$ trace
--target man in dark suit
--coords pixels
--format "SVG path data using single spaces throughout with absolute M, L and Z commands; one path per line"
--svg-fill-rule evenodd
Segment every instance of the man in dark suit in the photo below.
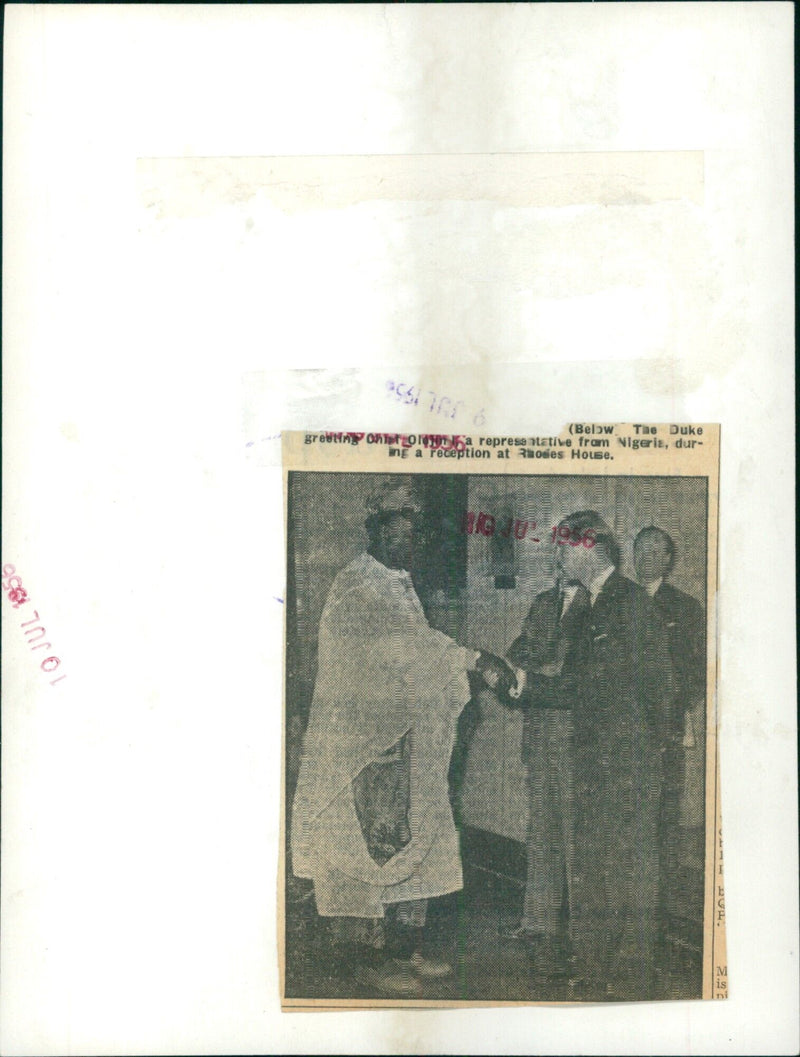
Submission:
M 659 878 L 659 816 L 662 788 L 662 757 L 672 731 L 673 673 L 664 626 L 647 592 L 619 573 L 620 551 L 611 529 L 595 510 L 579 511 L 562 520 L 570 535 L 561 545 L 565 580 L 580 582 L 589 593 L 591 607 L 585 653 L 572 712 L 575 744 L 575 865 L 572 902 L 573 932 L 580 986 L 588 998 L 654 998 Z
M 699 830 L 704 820 L 705 690 L 706 674 L 704 609 L 698 601 L 666 581 L 675 564 L 676 550 L 673 539 L 661 528 L 649 526 L 640 531 L 634 543 L 634 565 L 637 578 L 655 603 L 665 626 L 675 675 L 676 707 L 673 714 L 674 725 L 664 757 L 664 778 L 661 813 L 662 849 L 668 853 L 662 856 L 661 910 L 664 927 L 668 924 L 671 906 L 682 916 L 693 917 L 696 913 L 677 898 L 681 886 L 679 870 L 682 851 L 686 851 L 686 829 Z
M 589 614 L 589 592 L 579 583 L 566 583 L 560 574 L 555 587 L 536 596 L 520 634 L 507 653 L 507 659 L 519 671 L 518 686 L 525 687 L 519 701 L 524 709 L 523 758 L 527 766 L 529 800 L 526 891 L 521 926 L 511 935 L 527 943 L 534 970 L 541 975 L 558 976 L 568 972 L 570 911 L 574 857 L 574 757 L 572 709 L 577 690 L 578 675 L 585 660 L 586 626 Z

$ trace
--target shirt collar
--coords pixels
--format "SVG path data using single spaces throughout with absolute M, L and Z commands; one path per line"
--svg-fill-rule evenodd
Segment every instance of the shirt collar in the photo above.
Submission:
M 615 565 L 610 565 L 605 569 L 594 577 L 590 586 L 591 601 L 593 605 L 606 582 L 611 575 L 615 570 Z
M 578 592 L 580 585 L 576 583 L 562 585 L 562 602 L 560 615 L 562 619 L 572 604 L 576 594 Z
M 407 570 L 393 569 L 380 562 L 371 554 L 365 552 L 364 557 L 372 572 L 384 578 L 397 581 L 404 584 L 410 582 L 410 574 Z
M 663 577 L 644 585 L 646 591 L 651 598 L 655 595 L 663 582 Z

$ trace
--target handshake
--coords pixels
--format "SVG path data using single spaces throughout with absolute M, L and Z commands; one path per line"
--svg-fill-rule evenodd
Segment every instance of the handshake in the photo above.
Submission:
M 474 670 L 479 674 L 484 684 L 495 693 L 500 702 L 514 708 L 521 695 L 524 684 L 524 677 L 518 682 L 517 675 L 514 669 L 504 660 L 498 656 L 485 651 L 480 651 Z

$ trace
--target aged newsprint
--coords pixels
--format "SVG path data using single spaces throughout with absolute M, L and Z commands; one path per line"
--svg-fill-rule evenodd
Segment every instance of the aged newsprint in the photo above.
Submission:
M 719 774 L 716 632 L 719 427 L 711 423 L 573 423 L 556 436 L 516 435 L 321 432 L 284 434 L 286 541 L 283 846 L 278 909 L 283 1008 L 407 1007 L 727 998 L 727 979 Z

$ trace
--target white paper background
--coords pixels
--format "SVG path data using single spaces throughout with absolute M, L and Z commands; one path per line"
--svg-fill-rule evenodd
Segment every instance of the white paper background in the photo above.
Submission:
M 69 678 L 48 686 L 4 598 L 2 1053 L 383 1052 L 789 1053 L 797 1050 L 797 882 L 793 556 L 792 5 L 721 4 L 230 7 L 12 7 L 6 10 L 4 200 L 4 561 L 16 565 Z M 659 1007 L 279 1014 L 275 921 L 280 751 L 283 543 L 280 471 L 248 444 L 262 424 L 248 377 L 267 370 L 368 368 L 372 379 L 415 364 L 468 403 L 486 394 L 493 431 L 547 432 L 569 420 L 722 422 L 721 657 L 722 765 L 730 1000 Z M 636 151 L 703 152 L 702 200 L 543 207 L 425 197 L 439 162 L 421 167 L 423 192 L 407 198 L 286 212 L 265 196 L 212 189 L 200 216 L 160 212 L 143 194 L 141 159 L 373 155 L 494 155 Z M 319 396 L 273 425 L 366 429 L 374 423 L 295 421 L 321 413 Z M 398 428 L 395 409 L 368 403 L 377 428 Z M 291 396 L 308 385 L 276 375 Z

